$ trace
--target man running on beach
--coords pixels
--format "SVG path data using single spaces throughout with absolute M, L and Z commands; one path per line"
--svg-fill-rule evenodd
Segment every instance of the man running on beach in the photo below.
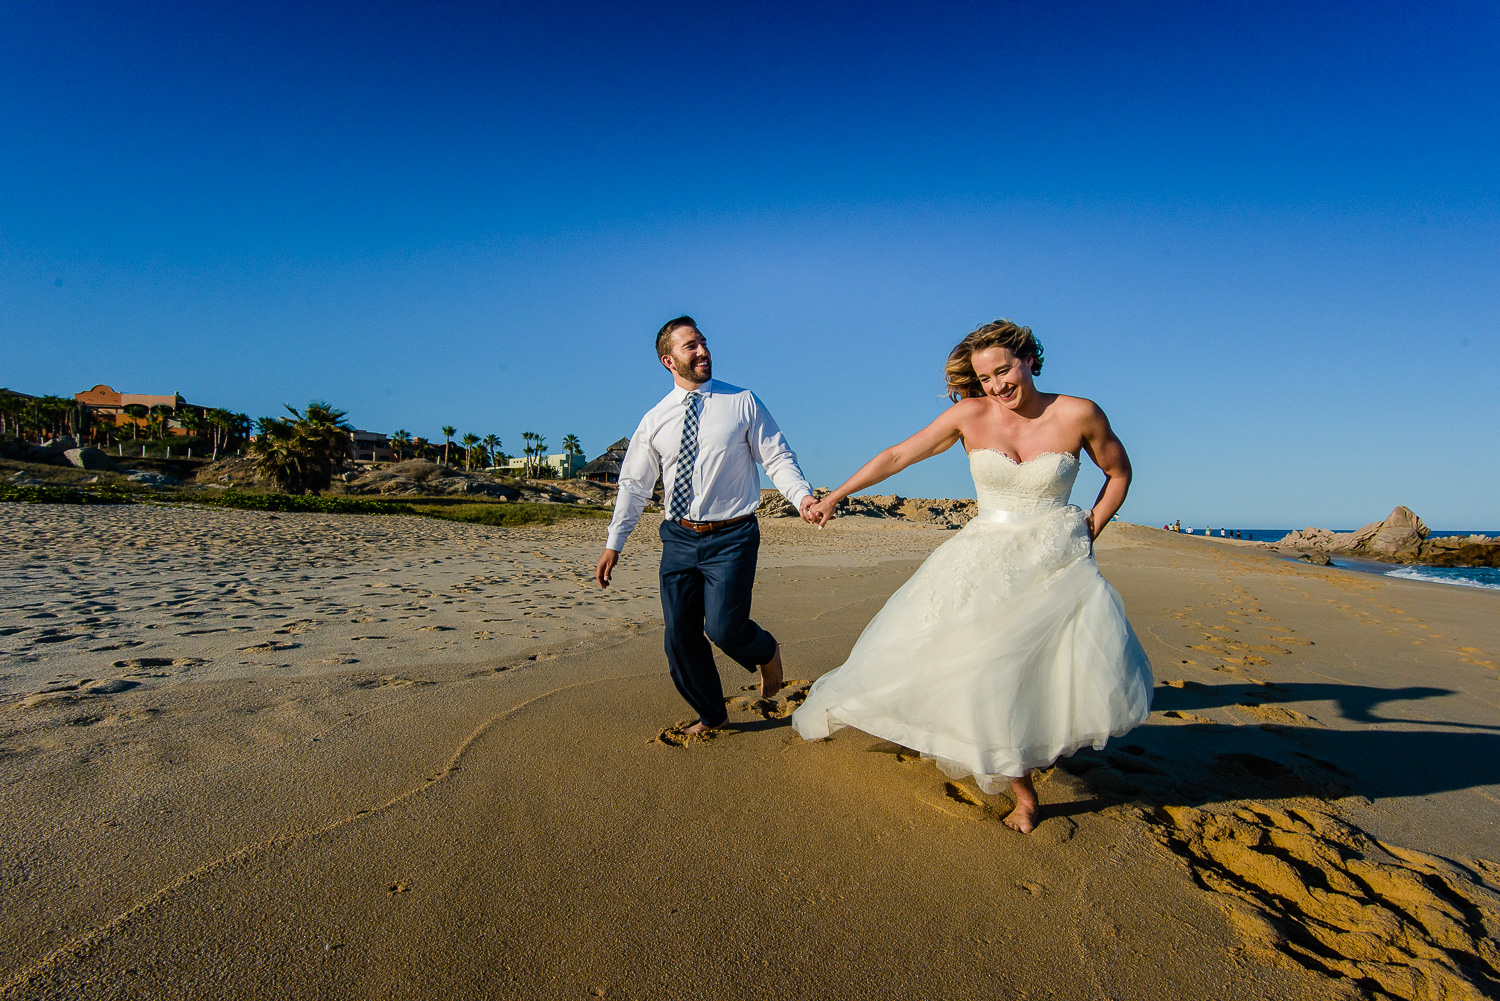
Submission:
M 691 316 L 668 320 L 657 335 L 655 352 L 676 383 L 669 394 L 645 415 L 632 437 L 620 471 L 616 507 L 595 575 L 600 586 L 607 587 L 624 544 L 650 498 L 659 472 L 663 480 L 666 515 L 659 530 L 663 544 L 659 590 L 665 619 L 665 648 L 671 675 L 680 694 L 698 714 L 698 721 L 683 732 L 692 734 L 718 728 L 727 721 L 722 688 L 708 640 L 749 671 L 761 670 L 761 696 L 773 697 L 782 687 L 782 660 L 778 641 L 749 617 L 760 534 L 755 514 L 761 499 L 756 463 L 760 463 L 782 494 L 806 519 L 815 499 L 775 420 L 752 392 L 712 379 L 711 356 L 705 339 Z

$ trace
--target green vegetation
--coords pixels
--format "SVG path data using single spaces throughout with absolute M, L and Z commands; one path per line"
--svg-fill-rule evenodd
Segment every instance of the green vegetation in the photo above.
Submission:
M 317 493 L 329 487 L 335 466 L 344 458 L 349 449 L 351 427 L 346 419 L 346 413 L 320 401 L 312 401 L 300 412 L 287 404 L 292 419 L 269 417 L 259 419 L 260 435 L 249 445 L 259 473 L 291 494 L 302 494 L 306 489 Z
M 489 503 L 438 498 L 397 501 L 364 497 L 297 495 L 273 492 L 172 490 L 154 491 L 104 484 L 81 487 L 42 484 L 22 485 L 0 484 L 0 502 L 75 504 L 126 504 L 144 501 L 163 503 L 193 503 L 240 510 L 258 510 L 275 512 L 418 516 L 499 527 L 552 524 L 563 519 L 582 518 L 601 519 L 610 516 L 606 509 L 569 505 L 519 502 L 513 503 Z
M 413 513 L 428 517 L 500 527 L 514 527 L 531 524 L 549 525 L 558 520 L 577 518 L 607 518 L 611 512 L 604 509 L 569 505 L 530 503 L 489 504 L 481 503 L 467 503 L 448 505 L 414 502 L 409 505 Z
M 323 513 L 388 515 L 413 513 L 409 504 L 370 498 L 249 492 L 233 490 L 224 490 L 199 494 L 165 497 L 161 499 L 180 500 L 238 509 L 286 512 L 319 512 Z
M 257 493 L 228 490 L 221 493 L 177 498 L 202 503 L 239 509 L 287 512 L 315 512 L 345 514 L 410 515 L 502 527 L 513 527 L 531 524 L 551 524 L 558 520 L 570 518 L 606 518 L 610 513 L 603 509 L 568 505 L 533 503 L 490 503 L 467 501 L 456 502 L 443 498 L 396 501 L 360 497 L 293 495 L 276 493 Z
M 38 484 L 22 485 L 0 484 L 0 502 L 76 504 L 111 504 L 132 503 L 136 497 L 136 492 L 117 486 L 101 486 L 86 488 Z

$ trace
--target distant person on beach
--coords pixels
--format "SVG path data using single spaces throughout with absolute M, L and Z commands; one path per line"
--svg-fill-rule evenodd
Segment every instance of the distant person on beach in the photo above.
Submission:
M 823 525 L 842 499 L 961 442 L 967 450 L 979 504 L 975 518 L 931 555 L 865 628 L 843 666 L 819 678 L 792 719 L 798 734 L 812 741 L 848 725 L 921 752 L 954 778 L 971 774 L 986 793 L 997 793 L 1008 783 L 1016 801 L 1004 823 L 1025 834 L 1037 825 L 1040 807 L 1030 774 L 1085 746 L 1099 747 L 1148 719 L 1153 685 L 1150 663 L 1125 616 L 1119 595 L 1099 573 L 1091 545 L 1125 500 L 1132 473 L 1128 456 L 1101 409 L 1088 399 L 1038 391 L 1032 378 L 1042 370 L 1042 347 L 1029 328 L 999 319 L 968 334 L 950 353 L 945 369 L 950 397 L 956 402 L 925 430 L 881 452 L 812 508 L 812 519 Z M 1105 484 L 1088 512 L 1067 503 L 1084 451 L 1105 475 Z
M 722 686 L 709 641 L 747 670 L 761 672 L 761 696 L 773 697 L 783 685 L 781 648 L 773 636 L 749 617 L 760 535 L 755 515 L 761 499 L 758 462 L 784 496 L 808 520 L 813 502 L 812 491 L 772 415 L 753 393 L 712 378 L 711 356 L 705 338 L 690 315 L 669 320 L 656 335 L 656 356 L 672 377 L 675 387 L 641 419 L 622 461 L 615 510 L 595 575 L 600 588 L 608 587 L 625 542 L 651 497 L 659 473 L 664 484 L 665 517 L 661 525 L 660 595 L 664 612 L 666 656 L 673 682 L 699 719 L 683 732 L 693 734 L 720 727 L 727 721 Z

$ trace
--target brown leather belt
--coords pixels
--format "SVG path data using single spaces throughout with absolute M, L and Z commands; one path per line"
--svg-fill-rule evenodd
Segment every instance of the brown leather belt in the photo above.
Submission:
M 675 519 L 676 524 L 701 534 L 708 534 L 749 520 L 755 516 L 751 514 L 728 520 L 720 521 L 696 522 L 685 519 Z

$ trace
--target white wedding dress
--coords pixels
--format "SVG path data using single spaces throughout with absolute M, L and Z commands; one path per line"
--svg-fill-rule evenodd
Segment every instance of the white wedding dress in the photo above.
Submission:
M 1018 464 L 998 450 L 974 449 L 970 455 L 980 514 L 932 554 L 865 628 L 844 665 L 818 679 L 791 721 L 801 737 L 813 741 L 849 725 L 931 757 L 951 778 L 973 775 L 984 792 L 998 793 L 1010 780 L 1088 745 L 1098 748 L 1144 721 L 1149 714 L 1153 683 L 1149 661 L 1127 620 L 1118 593 L 1101 575 L 1090 549 L 1085 512 L 1067 503 L 1079 466 L 1076 455 L 1048 452 Z

